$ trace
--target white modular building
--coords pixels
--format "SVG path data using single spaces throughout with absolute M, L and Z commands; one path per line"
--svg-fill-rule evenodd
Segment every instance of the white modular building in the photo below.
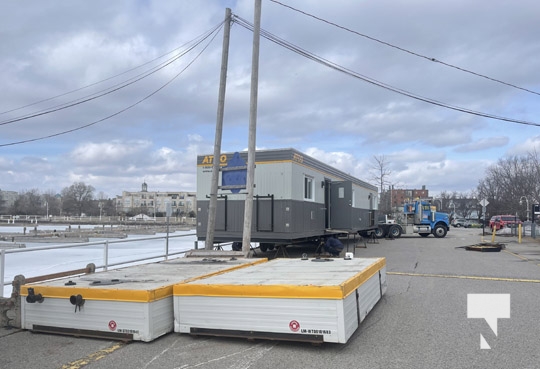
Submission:
M 376 229 L 378 191 L 376 187 L 296 150 L 290 149 L 258 150 L 255 156 L 255 180 L 252 231 L 252 242 L 261 242 L 261 249 L 278 245 L 314 240 L 329 233 L 364 233 Z M 220 165 L 219 185 L 214 240 L 218 242 L 241 241 L 242 237 L 244 217 L 245 184 L 247 152 L 225 153 L 218 158 Z M 212 155 L 200 155 L 197 159 L 197 236 L 199 240 L 206 240 L 209 200 L 214 159 Z

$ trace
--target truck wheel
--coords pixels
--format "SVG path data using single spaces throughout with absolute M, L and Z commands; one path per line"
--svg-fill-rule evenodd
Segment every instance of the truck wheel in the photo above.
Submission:
M 445 237 L 447 233 L 447 228 L 442 225 L 439 224 L 438 226 L 437 224 L 433 230 L 433 235 L 437 238 L 443 238 Z
M 374 232 L 375 232 L 375 237 L 378 238 L 383 238 L 385 236 L 384 231 L 382 228 L 378 227 Z
M 391 238 L 398 238 L 400 237 L 402 232 L 400 227 L 396 225 L 395 225 L 391 227 L 390 228 L 388 233 Z

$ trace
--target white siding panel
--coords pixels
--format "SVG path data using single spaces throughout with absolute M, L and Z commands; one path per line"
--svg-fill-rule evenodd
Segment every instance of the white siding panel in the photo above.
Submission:
M 291 170 L 292 164 L 289 162 L 282 163 L 278 162 L 279 163 L 266 163 L 258 164 L 255 171 L 255 194 L 263 196 L 264 195 L 273 194 L 275 199 L 291 199 Z
M 345 342 L 349 339 L 359 326 L 358 316 L 358 312 L 356 294 L 352 293 L 343 300 L 344 312 L 343 322 L 344 326 L 343 330 L 344 334 L 344 340 Z
M 380 276 L 379 273 L 375 274 L 367 281 L 361 285 L 358 289 L 358 305 L 360 320 L 363 321 L 367 315 L 372 309 L 380 299 L 382 297 L 381 293 L 382 287 L 381 283 L 383 274 L 386 275 L 384 271 Z M 384 288 L 383 295 L 386 290 Z
M 324 342 L 346 342 L 344 337 L 339 337 L 339 322 L 338 315 L 343 316 L 343 300 L 284 299 L 264 298 L 234 298 L 203 296 L 174 296 L 175 320 L 175 332 L 189 333 L 191 327 L 224 330 L 234 330 L 294 334 L 314 334 L 310 332 L 328 331 L 330 333 L 324 335 Z M 300 329 L 297 333 L 292 331 L 289 325 L 294 320 L 300 324 Z
M 77 330 L 78 329 L 101 332 L 115 332 L 122 333 L 125 329 L 134 334 L 134 340 L 150 341 L 172 330 L 172 319 L 173 312 L 171 308 L 172 297 L 149 303 L 105 301 L 86 301 L 82 307 L 75 312 L 75 308 L 68 299 L 54 298 L 45 298 L 44 303 L 23 304 L 22 317 L 22 328 L 32 330 L 34 325 L 40 325 Z M 110 329 L 108 324 L 113 320 L 116 324 L 116 330 Z

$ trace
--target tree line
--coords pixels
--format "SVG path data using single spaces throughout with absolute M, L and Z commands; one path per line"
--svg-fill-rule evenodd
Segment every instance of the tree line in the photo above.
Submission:
M 91 216 L 107 215 L 108 216 L 116 215 L 116 208 L 114 199 L 106 199 L 104 194 L 100 193 L 96 199 L 95 194 L 95 188 L 82 182 L 75 182 L 71 186 L 63 188 L 60 194 L 56 194 L 50 191 L 42 194 L 38 189 L 34 189 L 22 191 L 11 206 L 7 206 L 5 199 L 0 199 L 0 214 L 21 215 L 39 215 L 44 216 L 53 215 L 80 216 L 84 214 Z
M 502 158 L 486 169 L 484 178 L 480 180 L 477 188 L 467 193 L 444 191 L 438 197 L 433 200 L 433 204 L 441 211 L 450 213 L 455 217 L 490 220 L 491 216 L 509 214 L 513 215 L 517 214 L 521 220 L 527 220 L 527 212 L 530 220 L 534 219 L 531 207 L 535 204 L 540 203 L 540 156 L 535 150 L 524 155 L 519 155 Z M 390 163 L 386 157 L 382 156 L 374 156 L 370 167 L 373 180 L 377 182 L 383 195 L 385 186 L 390 184 L 389 179 L 392 173 L 389 169 Z M 391 212 L 389 204 L 383 201 L 380 205 L 380 210 L 384 212 Z M 482 214 L 482 207 L 479 202 L 484 199 L 490 202 L 486 208 L 486 214 Z M 385 197 L 381 196 L 381 201 Z
M 487 168 L 484 178 L 480 180 L 477 189 L 469 193 L 463 193 L 444 191 L 434 201 L 441 211 L 452 213 L 456 216 L 476 218 L 484 216 L 487 221 L 492 215 L 509 214 L 517 214 L 522 220 L 526 219 L 528 210 L 530 219 L 534 219 L 531 210 L 532 205 L 540 202 L 540 157 L 538 152 L 534 151 L 521 156 L 512 156 L 500 159 L 494 164 Z M 39 189 L 34 189 L 21 192 L 13 205 L 7 208 L 5 200 L 0 197 L 0 214 L 23 215 L 61 215 L 80 216 L 84 214 L 91 216 L 110 216 L 117 215 L 115 199 L 106 199 L 103 193 L 95 197 L 95 188 L 82 182 L 75 182 L 71 186 L 63 188 L 59 195 L 52 192 L 40 193 Z M 388 159 L 383 156 L 375 156 L 372 168 L 375 173 L 373 177 L 381 187 L 382 193 L 391 173 Z M 485 214 L 480 214 L 481 208 L 479 202 L 482 198 L 489 202 Z M 135 213 L 140 209 L 134 209 Z
M 540 159 L 539 155 L 535 150 L 525 155 L 519 156 L 511 156 L 503 159 L 499 159 L 497 163 L 487 168 L 485 177 L 479 183 L 477 191 L 479 198 L 488 200 L 489 202 L 487 209 L 489 215 L 510 214 L 517 214 L 524 221 L 529 210 L 530 219 L 534 219 L 531 210 L 532 205 L 540 203 Z M 530 206 L 527 210 L 527 202 Z

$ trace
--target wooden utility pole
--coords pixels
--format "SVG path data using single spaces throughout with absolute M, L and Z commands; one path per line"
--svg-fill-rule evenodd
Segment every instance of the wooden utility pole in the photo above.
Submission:
M 207 230 L 205 246 L 206 250 L 213 250 L 215 225 L 217 209 L 217 197 L 220 167 L 221 146 L 223 125 L 227 72 L 230 34 L 231 14 L 231 9 L 226 7 L 225 16 L 225 22 L 223 38 L 222 60 L 219 92 L 217 114 L 215 138 L 212 177 L 209 206 Z
M 261 20 L 261 0 L 255 0 L 254 13 L 253 47 L 252 54 L 251 94 L 250 99 L 249 135 L 248 150 L 247 175 L 246 187 L 247 191 L 245 202 L 242 249 L 244 256 L 248 256 L 250 249 L 253 206 L 254 180 L 256 142 L 257 101 L 258 99 L 258 83 L 259 61 L 260 32 Z

